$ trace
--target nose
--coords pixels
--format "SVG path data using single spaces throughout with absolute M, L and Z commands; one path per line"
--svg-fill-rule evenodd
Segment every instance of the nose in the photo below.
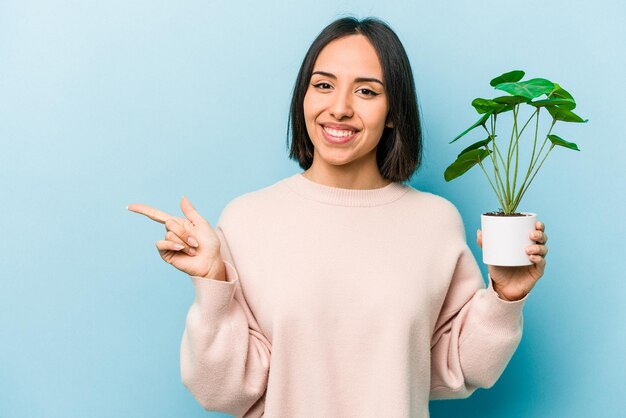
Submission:
M 351 95 L 349 91 L 342 92 L 338 90 L 333 96 L 333 100 L 329 107 L 329 112 L 335 119 L 340 120 L 347 118 L 351 118 L 353 116 L 352 99 Z

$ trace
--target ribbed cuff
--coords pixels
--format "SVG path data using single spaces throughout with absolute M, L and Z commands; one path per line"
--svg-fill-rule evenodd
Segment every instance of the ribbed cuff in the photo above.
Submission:
M 196 302 L 199 306 L 201 310 L 219 316 L 220 313 L 226 313 L 233 297 L 239 280 L 238 274 L 234 266 L 224 260 L 226 272 L 226 281 L 207 278 L 199 276 L 190 276 L 196 291 Z
M 477 296 L 476 307 L 478 316 L 482 319 L 482 326 L 490 329 L 495 333 L 506 335 L 519 332 L 522 327 L 522 313 L 523 307 L 528 297 L 528 294 L 523 298 L 517 301 L 507 301 L 500 298 L 493 288 L 493 284 L 490 277 L 487 289 L 481 290 Z

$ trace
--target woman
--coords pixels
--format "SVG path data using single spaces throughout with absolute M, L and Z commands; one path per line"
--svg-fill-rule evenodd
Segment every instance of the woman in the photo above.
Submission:
M 290 115 L 292 140 L 290 156 L 305 170 L 265 188 L 233 199 L 222 212 L 215 231 L 184 197 L 180 204 L 186 218 L 177 218 L 145 205 L 129 205 L 129 209 L 166 224 L 167 234 L 156 244 L 163 259 L 191 277 L 197 294 L 188 314 L 181 346 L 181 374 L 184 383 L 204 408 L 247 417 L 428 417 L 428 399 L 468 397 L 476 388 L 493 386 L 516 348 L 522 332 L 522 308 L 527 295 L 544 271 L 547 239 L 542 223 L 537 223 L 528 252 L 533 265 L 519 268 L 489 266 L 489 284 L 486 288 L 478 266 L 466 243 L 463 222 L 456 208 L 444 198 L 403 185 L 420 163 L 421 136 L 411 68 L 399 39 L 387 25 L 376 19 L 341 18 L 325 28 L 310 47 L 296 81 Z

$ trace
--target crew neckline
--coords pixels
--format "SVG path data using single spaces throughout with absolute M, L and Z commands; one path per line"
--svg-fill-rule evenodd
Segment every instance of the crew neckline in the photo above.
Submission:
M 323 203 L 341 206 L 355 206 L 366 207 L 383 205 L 397 200 L 409 190 L 409 186 L 399 182 L 392 182 L 382 188 L 370 189 L 351 189 L 328 186 L 313 181 L 307 178 L 301 172 L 293 175 L 285 179 L 288 186 L 296 193 L 305 198 Z

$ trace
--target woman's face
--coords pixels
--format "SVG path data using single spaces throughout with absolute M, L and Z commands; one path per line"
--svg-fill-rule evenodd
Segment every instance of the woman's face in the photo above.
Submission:
M 314 147 L 314 165 L 325 163 L 335 165 L 353 164 L 358 167 L 361 163 L 376 164 L 376 148 L 385 127 L 388 112 L 388 100 L 383 84 L 383 72 L 375 49 L 364 35 L 350 35 L 332 41 L 322 49 L 314 65 L 311 79 L 303 103 L 307 130 Z

